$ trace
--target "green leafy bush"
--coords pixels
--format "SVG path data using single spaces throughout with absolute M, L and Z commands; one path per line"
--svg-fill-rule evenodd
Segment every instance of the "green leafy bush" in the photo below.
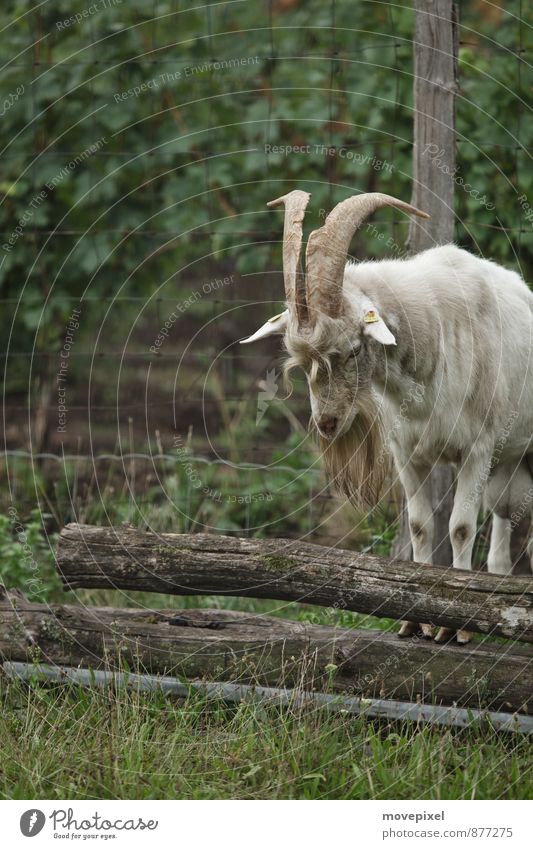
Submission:
M 8 516 L 0 514 L 0 580 L 7 589 L 20 589 L 26 597 L 32 600 L 50 600 L 51 595 L 61 590 L 61 583 L 56 571 L 53 550 L 56 535 L 46 538 L 43 534 L 42 520 L 49 517 L 40 517 L 37 511 L 33 511 L 30 518 L 25 522 L 19 522 L 15 509 L 11 508 Z

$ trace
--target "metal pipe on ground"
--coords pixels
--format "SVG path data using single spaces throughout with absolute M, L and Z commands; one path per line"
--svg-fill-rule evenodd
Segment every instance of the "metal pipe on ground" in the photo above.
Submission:
M 211 700 L 220 700 L 231 703 L 239 703 L 244 701 L 281 707 L 313 707 L 335 713 L 344 713 L 355 716 L 396 721 L 407 720 L 431 725 L 466 728 L 486 723 L 496 731 L 515 732 L 529 734 L 533 733 L 533 717 L 516 714 L 418 704 L 390 700 L 366 699 L 268 687 L 259 687 L 216 682 L 192 682 L 184 683 L 172 677 L 121 673 L 108 671 L 53 667 L 5 661 L 2 668 L 7 677 L 28 682 L 39 681 L 75 685 L 87 688 L 103 688 L 110 687 L 148 693 L 158 691 L 181 698 L 187 698 L 193 691 Z

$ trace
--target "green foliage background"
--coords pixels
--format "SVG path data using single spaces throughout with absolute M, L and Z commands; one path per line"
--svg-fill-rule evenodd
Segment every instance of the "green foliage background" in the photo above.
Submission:
M 274 340 L 239 358 L 234 342 L 275 311 L 281 297 L 281 214 L 266 211 L 265 202 L 297 186 L 313 193 L 305 229 L 317 227 L 325 210 L 354 192 L 381 190 L 409 200 L 411 192 L 413 4 L 359 0 L 245 0 L 211 3 L 200 0 L 3 0 L 0 9 L 0 293 L 5 443 L 12 453 L 0 459 L 0 580 L 37 600 L 63 599 L 53 556 L 57 530 L 66 522 L 129 523 L 159 531 L 198 531 L 297 537 L 387 554 L 397 516 L 389 503 L 371 518 L 340 507 L 325 490 L 317 458 L 302 426 L 308 408 L 276 398 L 259 424 L 256 420 L 258 381 L 273 368 Z M 155 695 L 63 692 L 36 684 L 28 690 L 0 677 L 1 796 L 12 798 L 182 798 L 527 798 L 527 746 L 484 727 L 455 730 L 386 725 L 292 708 L 286 714 L 251 704 L 207 704 L 192 693 L 184 708 Z M 516 268 L 531 282 L 533 269 L 532 225 L 527 204 L 533 204 L 531 88 L 531 21 L 521 0 L 462 1 L 456 131 L 459 173 L 487 203 L 456 189 L 457 239 L 464 246 Z M 231 598 L 192 598 L 191 605 L 225 606 L 347 627 L 392 627 L 392 622 L 340 611 Z M 390 244 L 362 228 L 352 243 L 355 257 L 388 255 L 404 248 L 407 220 L 386 210 L 375 218 Z M 83 315 L 68 364 L 69 433 L 58 434 L 54 375 L 73 306 Z M 173 326 L 161 358 L 147 353 L 171 309 L 212 280 L 233 275 L 231 283 L 197 300 Z M 194 489 L 186 465 L 172 456 L 174 433 L 182 434 L 187 456 L 202 454 L 194 470 L 214 498 Z M 188 605 L 183 598 L 138 594 L 127 602 L 144 607 Z M 75 597 L 81 603 L 125 604 L 124 594 L 88 591 Z M 309 147 L 309 152 L 272 152 L 268 146 Z M 131 458 L 141 448 L 152 463 Z
M 277 467 L 306 468 L 310 463 L 308 445 L 301 447 L 287 413 L 272 405 L 261 427 L 254 426 L 258 379 L 272 367 L 272 346 L 240 354 L 233 343 L 274 311 L 281 299 L 280 215 L 266 210 L 265 202 L 297 186 L 313 192 L 305 229 L 317 227 L 323 210 L 357 191 L 381 190 L 408 199 L 411 193 L 413 4 L 342 0 L 237 0 L 219 3 L 125 0 L 17 2 L 5 2 L 0 11 L 0 109 L 2 125 L 0 196 L 0 297 L 8 446 L 63 453 L 63 435 L 54 434 L 55 373 L 71 308 L 81 305 L 82 317 L 70 362 L 68 380 L 70 415 L 67 449 L 91 457 L 101 449 L 133 450 L 149 443 L 158 429 L 167 452 L 175 429 L 185 435 L 193 428 L 193 450 L 232 461 L 271 461 L 285 499 L 288 473 Z M 530 77 L 531 29 L 520 1 L 493 3 L 474 0 L 460 4 L 460 88 L 457 104 L 458 173 L 478 195 L 456 189 L 457 239 L 462 245 L 521 270 L 529 280 L 533 269 L 532 227 L 522 195 L 532 202 Z M 48 513 L 58 501 L 56 526 L 72 517 L 82 488 L 78 471 L 66 466 L 57 487 L 49 468 L 11 464 L 11 488 L 25 517 L 36 504 Z M 281 504 L 255 503 L 253 513 L 237 500 L 220 512 L 212 499 L 192 505 L 189 482 L 180 466 L 165 495 L 180 490 L 180 510 L 191 509 L 185 530 L 200 521 L 228 531 L 276 520 Z M 111 519 L 139 517 L 138 504 L 131 501 L 132 477 L 126 469 L 122 481 L 100 481 L 95 473 L 86 487 L 85 516 Z M 354 256 L 383 256 L 403 250 L 408 221 L 388 210 L 376 215 L 383 240 L 363 228 L 353 241 Z M 147 354 L 173 304 L 226 274 L 235 282 L 193 303 L 172 329 L 162 360 Z M 201 471 L 206 485 L 236 494 L 273 489 L 271 476 L 218 468 Z M 154 493 L 162 483 L 143 474 L 143 500 L 153 505 L 163 527 L 182 521 L 173 506 L 164 518 Z M 308 524 L 307 498 L 314 498 L 308 477 L 289 487 Z M 290 405 L 304 423 L 308 404 Z M 295 530 L 287 521 L 277 532 Z M 241 398 L 252 403 L 244 412 Z
M 410 191 L 412 125 L 411 92 L 413 14 L 410 5 L 375 2 L 231 2 L 215 4 L 108 0 L 101 10 L 83 17 L 90 3 L 50 2 L 38 6 L 22 0 L 3 3 L 0 88 L 2 101 L 24 86 L 24 93 L 3 114 L 1 230 L 4 244 L 34 199 L 73 158 L 104 138 L 101 148 L 66 176 L 35 210 L 13 248 L 1 255 L 1 297 L 24 298 L 16 313 L 13 343 L 19 350 L 50 343 L 55 320 L 68 316 L 71 298 L 85 295 L 148 294 L 182 268 L 194 274 L 200 263 L 238 262 L 239 272 L 259 271 L 280 260 L 272 255 L 272 217 L 265 212 L 265 200 L 297 185 L 313 191 L 313 207 L 308 226 L 316 225 L 318 211 L 356 190 L 380 189 L 408 199 Z M 531 228 L 516 197 L 523 193 L 532 198 L 533 171 L 529 166 L 532 120 L 526 103 L 532 81 L 528 76 L 532 29 L 516 19 L 520 3 L 492 4 L 470 2 L 461 4 L 460 92 L 458 103 L 458 151 L 461 174 L 497 208 L 491 212 L 460 189 L 457 194 L 458 239 L 473 249 L 531 272 Z M 265 154 L 267 145 L 311 145 L 311 154 Z M 366 163 L 315 150 L 314 146 L 333 146 L 369 157 Z M 116 101 L 121 92 L 150 83 L 145 92 Z M 376 240 L 365 248 L 378 255 L 388 249 Z M 214 60 L 242 65 L 209 69 Z M 41 310 L 46 297 L 53 299 L 46 309 L 46 331 Z M 375 167 L 376 161 L 387 161 L 391 169 Z

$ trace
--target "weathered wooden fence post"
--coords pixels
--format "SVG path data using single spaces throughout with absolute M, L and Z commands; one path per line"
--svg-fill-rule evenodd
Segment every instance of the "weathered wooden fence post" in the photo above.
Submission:
M 410 253 L 417 253 L 433 246 L 453 241 L 454 231 L 455 107 L 455 97 L 457 85 L 457 18 L 455 4 L 450 0 L 415 0 L 416 17 L 414 43 L 414 124 L 412 204 L 432 215 L 429 221 L 411 218 L 408 242 Z M 432 475 L 433 502 L 435 517 L 434 562 L 441 565 L 452 565 L 452 554 L 448 531 L 453 495 L 453 473 L 449 465 L 435 469 Z M 405 506 L 402 513 L 399 531 L 393 547 L 393 556 L 409 559 L 412 555 Z

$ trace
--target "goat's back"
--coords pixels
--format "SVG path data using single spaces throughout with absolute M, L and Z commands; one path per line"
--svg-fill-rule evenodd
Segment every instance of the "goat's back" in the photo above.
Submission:
M 364 263 L 347 267 L 345 282 L 356 298 L 358 290 L 373 298 L 393 323 L 398 344 L 397 357 L 399 363 L 410 363 L 413 378 L 427 386 L 421 419 L 431 419 L 431 439 L 436 444 L 454 431 L 458 450 L 463 450 L 482 435 L 495 438 L 512 423 L 511 431 L 502 450 L 502 456 L 514 457 L 533 445 L 533 295 L 518 274 L 450 244 L 433 248 L 408 259 Z

